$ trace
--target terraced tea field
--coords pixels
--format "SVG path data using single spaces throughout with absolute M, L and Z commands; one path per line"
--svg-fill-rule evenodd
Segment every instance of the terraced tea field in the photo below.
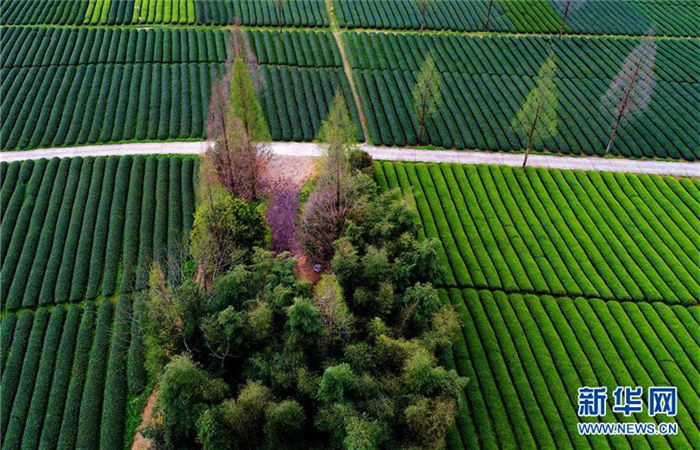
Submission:
M 442 94 L 444 99 L 437 115 L 429 121 L 423 143 L 458 149 L 510 150 L 526 148 L 527 136 L 520 136 L 511 127 L 511 122 L 534 84 L 537 71 L 549 54 L 549 39 L 538 37 L 482 37 L 446 35 L 389 34 L 373 32 L 353 33 L 343 34 L 365 112 L 372 142 L 380 145 L 416 146 L 419 126 L 413 111 L 411 90 L 421 64 L 428 53 L 432 54 L 443 77 Z M 610 124 L 614 121 L 614 112 L 607 110 L 600 100 L 628 54 L 640 43 L 637 39 L 616 39 L 564 38 L 554 42 L 551 47 L 558 70 L 556 85 L 560 101 L 558 133 L 545 139 L 539 150 L 568 154 L 603 155 L 607 144 Z M 629 120 L 616 138 L 613 153 L 629 157 L 662 157 L 695 160 L 700 157 L 697 113 L 686 116 L 686 112 L 699 111 L 690 99 L 700 92 L 697 61 L 692 61 L 692 55 L 700 51 L 697 41 L 669 41 L 659 41 L 655 66 L 656 85 L 648 105 L 640 115 Z
M 62 28 L 42 29 L 15 28 L 2 34 L 9 44 L 3 47 L 2 90 L 8 94 L 2 99 L 2 149 L 9 149 L 130 141 L 202 139 L 206 136 L 205 124 L 213 76 L 223 71 L 229 32 L 218 30 L 159 30 Z M 334 41 L 329 32 L 296 32 L 254 31 L 247 34 L 253 51 L 258 57 L 263 85 L 259 95 L 274 140 L 313 140 L 335 92 L 340 88 L 348 99 L 352 97 Z M 358 113 L 350 102 L 354 118 Z
M 700 160 L 700 4 L 695 0 L 573 0 L 564 25 L 566 0 L 434 0 L 422 15 L 419 0 L 1 0 L 0 5 L 0 147 L 1 151 L 107 143 L 205 140 L 212 80 L 224 71 L 233 25 L 241 27 L 254 57 L 248 61 L 259 86 L 256 92 L 274 141 L 314 141 L 335 93 L 341 90 L 358 131 L 356 140 L 378 145 L 521 152 L 527 140 L 511 126 L 549 55 L 555 62 L 559 125 L 534 151 L 568 155 L 603 155 L 616 113 L 600 100 L 645 36 L 655 34 L 650 97 L 621 125 L 611 153 L 616 157 Z M 451 164 L 375 162 L 375 177 L 382 190 L 397 188 L 416 209 L 422 236 L 439 240 L 440 297 L 456 309 L 461 327 L 446 362 L 471 381 L 460 394 L 458 419 L 448 435 L 447 448 L 660 448 L 687 449 L 700 443 L 700 181 L 696 178 Z M 0 163 L 0 422 L 2 448 L 129 448 L 145 385 L 143 342 L 137 327 L 151 262 L 170 264 L 187 250 L 186 238 L 192 226 L 199 159 L 193 157 L 113 156 Z M 676 422 L 679 433 L 667 436 L 581 436 L 575 424 L 595 420 L 577 417 L 577 389 L 582 386 L 608 386 L 609 393 L 617 386 L 677 386 L 679 398 L 676 418 L 607 414 L 604 422 Z M 433 57 L 441 79 L 442 102 L 427 123 L 422 143 L 411 90 L 428 53 Z
M 183 25 L 230 25 L 237 21 L 245 25 L 266 26 L 328 26 L 328 19 L 324 0 L 285 0 L 280 10 L 276 8 L 274 0 L 89 0 L 85 1 L 65 0 L 5 0 L 0 18 L 0 24 L 15 25 L 38 24 L 67 25 L 117 25 L 128 24 L 141 25 L 160 24 Z
M 520 33 L 559 33 L 562 28 L 561 22 L 567 8 L 565 0 L 438 0 L 430 3 L 425 9 L 424 20 L 421 13 L 421 2 L 398 0 L 333 0 L 339 24 L 344 27 L 354 28 L 405 29 L 420 29 L 422 24 L 425 29 L 459 31 L 494 31 Z M 651 26 L 660 35 L 698 37 L 700 28 L 699 5 L 692 0 L 663 0 L 659 1 L 631 0 L 574 0 L 569 7 L 566 26 L 562 29 L 565 33 L 586 34 L 641 35 L 647 33 Z
M 124 157 L 59 159 L 18 162 L 0 165 L 2 184 L 0 194 L 2 242 L 10 245 L 3 245 L 0 279 L 0 296 L 3 300 L 3 311 L 78 301 L 146 288 L 149 268 L 152 260 L 165 264 L 184 251 L 194 209 L 194 188 L 198 162 L 192 158 Z
M 145 380 L 142 351 L 143 342 L 132 331 L 132 301 L 123 297 L 114 304 L 108 300 L 66 306 L 59 305 L 50 310 L 45 308 L 3 315 L 1 324 L 0 361 L 3 365 L 2 384 L 2 410 L 3 448 L 123 448 L 125 423 L 128 396 L 135 395 L 143 391 Z
M 694 305 L 700 301 L 700 268 L 698 259 L 700 238 L 700 184 L 694 180 L 605 173 L 534 169 L 523 171 L 507 167 L 385 162 L 376 166 L 380 185 L 400 189 L 416 203 L 427 237 L 438 237 L 443 243 L 443 281 L 446 286 L 485 288 L 556 295 L 583 296 L 617 300 L 656 301 Z
M 697 343 L 700 336 L 699 309 L 658 303 L 605 301 L 594 299 L 508 294 L 501 291 L 486 291 L 449 289 L 441 292 L 444 302 L 450 302 L 456 309 L 462 322 L 462 332 L 453 348 L 454 365 L 461 374 L 470 377 L 461 405 L 456 434 L 450 442 L 452 448 L 690 448 L 700 439 L 700 409 L 697 401 L 700 353 Z M 645 389 L 655 385 L 672 385 L 678 387 L 679 405 L 675 419 L 679 426 L 679 434 L 667 436 L 581 436 L 575 424 L 591 420 L 577 416 L 577 389 L 582 386 L 607 386 L 609 393 L 618 386 L 641 386 Z M 635 415 L 609 414 L 603 420 L 621 422 L 650 422 L 646 412 Z M 656 421 L 666 421 L 665 417 L 654 417 Z

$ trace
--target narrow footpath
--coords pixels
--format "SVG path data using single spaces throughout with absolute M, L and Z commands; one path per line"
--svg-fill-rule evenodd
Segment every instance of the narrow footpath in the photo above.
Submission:
M 562 169 L 570 169 L 683 176 L 700 178 L 700 162 L 638 160 L 618 158 L 583 157 L 531 154 L 528 160 L 528 166 Z M 60 157 L 73 157 L 150 154 L 199 154 L 205 151 L 211 143 L 207 141 L 193 142 L 164 142 L 121 144 L 50 148 L 24 151 L 0 152 L 0 161 L 10 162 L 20 160 Z M 429 150 L 408 148 L 382 147 L 363 144 L 361 148 L 366 151 L 376 160 L 418 162 L 448 162 L 452 163 L 521 166 L 524 154 L 482 151 Z M 322 151 L 315 143 L 281 142 L 273 142 L 269 145 L 273 155 L 319 157 Z

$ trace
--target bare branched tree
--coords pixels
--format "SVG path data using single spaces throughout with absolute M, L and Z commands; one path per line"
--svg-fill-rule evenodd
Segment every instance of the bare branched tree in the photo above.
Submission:
M 276 253 L 293 250 L 295 227 L 295 223 L 300 203 L 299 198 L 301 186 L 284 177 L 278 177 L 269 181 L 268 189 L 269 195 L 268 207 L 266 211 L 268 225 L 270 228 L 272 236 L 271 243 L 271 250 Z
M 522 167 L 526 166 L 529 154 L 533 146 L 543 142 L 545 137 L 555 135 L 557 131 L 557 113 L 558 101 L 554 81 L 556 66 L 551 56 L 545 62 L 539 70 L 535 86 L 527 96 L 525 102 L 512 121 L 511 126 L 513 130 L 526 137 L 527 143 L 526 151 Z
M 611 150 L 621 124 L 630 114 L 634 114 L 644 109 L 649 103 L 655 84 L 653 73 L 657 46 L 651 32 L 633 50 L 625 60 L 621 69 L 611 83 L 607 91 L 602 98 L 603 109 L 614 113 L 612 127 L 605 153 L 607 155 Z
M 346 222 L 362 203 L 367 189 L 366 177 L 351 168 L 349 162 L 349 153 L 356 148 L 356 127 L 350 116 L 342 93 L 338 92 L 334 98 L 328 116 L 320 128 L 318 140 L 324 150 L 321 170 L 315 186 L 307 201 L 302 215 L 298 233 L 299 244 L 310 262 L 323 265 L 329 262 L 333 253 L 333 243 L 345 230 Z
M 562 14 L 562 20 L 559 35 L 560 38 L 563 34 L 564 30 L 566 27 L 569 14 L 575 10 L 579 8 L 584 4 L 586 0 L 558 0 L 556 4 L 558 8 Z
M 215 79 L 212 89 L 207 125 L 209 138 L 214 141 L 214 146 L 205 153 L 205 158 L 210 158 L 218 174 L 220 184 L 235 196 L 247 201 L 257 198 L 263 192 L 266 182 L 265 175 L 271 154 L 265 142 L 271 139 L 262 111 L 255 94 L 255 72 L 262 79 L 257 66 L 257 60 L 251 52 L 244 34 L 239 27 L 235 27 L 229 42 L 226 74 Z

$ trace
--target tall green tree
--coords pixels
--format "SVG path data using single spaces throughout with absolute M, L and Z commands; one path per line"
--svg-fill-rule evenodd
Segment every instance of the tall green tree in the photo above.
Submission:
M 159 427 L 150 429 L 154 438 L 166 444 L 166 448 L 186 448 L 194 439 L 197 433 L 196 427 L 197 421 L 208 405 L 222 400 L 228 392 L 228 387 L 222 380 L 214 379 L 187 355 L 183 354 L 172 357 L 172 361 L 166 366 L 160 381 L 160 389 L 155 408 L 156 423 L 160 423 Z
M 214 141 L 213 147 L 205 153 L 201 170 L 215 171 L 218 175 L 218 182 L 233 195 L 247 201 L 258 199 L 265 189 L 267 183 L 266 168 L 272 156 L 267 145 L 271 138 L 262 109 L 258 101 L 256 93 L 262 85 L 263 79 L 259 72 L 257 60 L 251 51 L 244 33 L 237 25 L 232 32 L 227 51 L 228 55 L 225 74 L 216 78 L 212 88 L 207 125 L 209 138 Z M 200 180 L 216 181 L 208 176 L 201 176 Z
M 271 137 L 263 112 L 262 108 L 257 98 L 251 73 L 249 72 L 249 68 L 244 60 L 244 56 L 236 56 L 233 61 L 233 65 L 231 70 L 230 91 L 230 98 L 232 111 L 234 116 L 241 121 L 244 131 L 252 141 L 264 142 L 271 141 Z
M 269 231 L 263 214 L 252 204 L 246 203 L 221 190 L 213 193 L 213 197 L 200 203 L 195 213 L 193 227 L 190 236 L 191 241 L 190 252 L 196 262 L 202 271 L 206 282 L 232 267 L 237 262 L 247 260 L 252 253 L 252 247 L 265 247 L 269 241 Z
M 443 101 L 441 91 L 442 77 L 436 66 L 432 55 L 428 53 L 422 65 L 418 74 L 417 80 L 412 89 L 413 106 L 414 112 L 419 124 L 418 142 L 422 144 L 426 120 L 438 112 L 438 110 Z
M 512 129 L 526 138 L 527 144 L 526 151 L 522 167 L 526 166 L 529 154 L 534 145 L 541 145 L 546 137 L 556 135 L 558 122 L 557 113 L 558 101 L 555 83 L 556 64 L 550 56 L 539 70 L 535 87 L 529 92 L 523 105 L 511 122 Z

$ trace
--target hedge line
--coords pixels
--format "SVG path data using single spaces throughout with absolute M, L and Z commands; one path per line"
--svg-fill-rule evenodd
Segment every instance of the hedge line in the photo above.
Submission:
M 700 202 L 691 198 L 690 193 L 698 189 L 696 180 L 685 183 L 667 177 L 558 170 L 528 169 L 523 171 L 506 167 L 447 164 L 394 164 L 386 162 L 375 166 L 380 178 L 384 177 L 388 188 L 401 188 L 406 195 L 412 191 L 426 236 L 440 238 L 444 249 L 439 254 L 444 270 L 443 283 L 448 286 L 500 289 L 505 291 L 595 297 L 606 299 L 660 301 L 694 306 L 700 298 L 700 266 L 697 260 L 700 217 L 689 212 L 700 208 Z
M 125 211 L 130 184 L 131 158 L 120 158 L 115 179 L 115 186 L 110 210 L 109 227 L 107 238 L 107 245 L 105 251 L 105 260 L 102 291 L 103 295 L 110 296 L 115 292 L 119 266 L 119 258 L 111 255 L 117 255 L 122 252 L 123 244 L 123 236 L 125 221 Z
M 46 328 L 37 329 L 39 343 L 32 347 L 32 337 L 26 353 L 20 381 L 12 408 L 11 417 L 8 426 L 4 429 L 3 448 L 18 448 L 26 443 L 23 438 L 26 420 L 33 429 L 37 429 L 36 422 L 44 414 L 43 406 L 50 384 L 53 371 L 53 367 L 65 316 L 65 309 L 58 307 L 52 311 Z M 36 315 L 32 335 L 34 335 L 34 328 L 41 324 L 40 313 Z
M 41 290 L 37 292 L 38 296 L 34 296 L 32 291 L 32 297 L 38 297 L 39 304 L 44 305 L 53 303 L 54 297 L 54 291 L 63 253 L 64 245 L 71 221 L 73 211 L 79 211 L 84 206 L 75 202 L 76 197 L 82 199 L 83 195 L 83 191 L 77 191 L 79 187 L 86 188 L 86 180 L 89 180 L 90 167 L 85 170 L 87 176 L 82 174 L 82 170 L 83 160 L 74 158 L 71 162 L 67 184 L 53 235 L 52 237 L 51 248 L 45 267 L 42 267 L 42 275 Z
M 0 364 L 5 367 L 6 360 L 8 353 L 9 353 L 17 317 L 15 313 L 9 313 L 4 316 L 0 322 Z
M 45 267 L 49 257 L 53 242 L 54 227 L 60 210 L 67 181 L 71 160 L 63 159 L 60 163 L 59 168 L 54 181 L 49 200 L 48 208 L 44 217 L 37 217 L 36 221 L 31 221 L 28 236 L 32 240 L 40 229 L 37 245 L 35 251 L 31 251 L 23 252 L 15 272 L 15 276 L 7 300 L 8 305 L 17 302 L 20 298 L 24 307 L 30 307 L 36 305 L 39 295 Z
M 699 438 L 697 394 L 690 381 L 698 377 L 698 368 L 690 362 L 700 357 L 691 335 L 697 328 L 697 321 L 688 322 L 688 308 L 657 303 L 637 303 L 512 294 L 496 291 L 451 289 L 440 293 L 443 300 L 449 299 L 458 312 L 463 327 L 453 347 L 455 365 L 460 374 L 471 378 L 465 390 L 465 407 L 459 409 L 466 415 L 458 429 L 463 439 L 469 439 L 469 424 L 474 423 L 476 435 L 490 438 L 480 444 L 492 448 L 544 446 L 605 448 L 648 445 L 671 448 L 686 448 Z M 607 386 L 610 392 L 618 385 L 643 386 L 664 385 L 678 383 L 679 399 L 677 422 L 684 431 L 672 436 L 626 437 L 581 436 L 577 433 L 575 424 L 581 420 L 576 414 L 577 390 L 581 385 Z M 645 411 L 637 417 L 608 413 L 603 420 L 610 422 L 628 422 L 649 419 Z M 667 421 L 662 417 L 654 417 L 655 422 Z
M 135 230 L 139 225 L 142 205 L 143 186 L 145 165 L 145 157 L 135 157 L 131 169 L 126 207 L 126 216 L 124 225 L 125 237 L 123 241 L 123 251 L 121 272 L 120 291 L 127 292 L 133 289 L 135 280 L 139 245 L 139 236 L 128 232 L 131 230 Z
M 8 432 L 8 424 L 20 427 L 16 420 L 23 420 L 25 411 L 29 401 L 26 397 L 31 394 L 31 390 L 37 373 L 44 335 L 50 314 L 45 310 L 39 310 L 35 316 L 28 339 L 24 335 L 20 335 L 21 342 L 17 342 L 24 356 L 20 365 L 19 358 L 13 359 L 11 353 L 8 359 L 8 364 L 5 368 L 2 379 L 3 392 L 0 396 L 2 406 L 0 413 L 1 429 Z M 18 436 L 14 436 L 18 439 L 21 435 L 21 429 Z M 13 434 L 17 435 L 17 428 Z
M 32 324 L 33 317 L 31 313 L 25 311 L 20 313 L 16 321 L 12 343 L 7 356 L 7 361 L 3 367 L 2 380 L 1 380 L 3 388 L 0 392 L 0 420 L 3 431 L 9 421 L 12 406 L 23 365 L 23 361 L 28 342 Z
M 63 448 L 72 448 L 75 443 L 81 402 L 93 339 L 95 323 L 95 303 L 88 302 L 83 313 L 75 345 L 74 359 L 67 392 L 56 391 L 58 407 L 61 403 L 60 398 L 65 395 L 64 409 L 62 417 L 58 415 L 59 407 L 55 412 L 55 426 L 44 430 L 41 441 L 47 443 L 47 448 L 58 448 L 59 444 Z
M 24 283 L 28 260 L 33 258 L 40 230 L 39 222 L 45 215 L 52 186 L 59 164 L 57 159 L 52 159 L 47 166 L 46 161 L 36 164 L 35 170 L 36 176 L 32 175 L 33 183 L 30 179 L 30 184 L 36 184 L 38 179 L 42 179 L 39 191 L 34 191 L 34 187 L 31 188 L 32 192 L 28 192 L 17 219 L 17 223 L 7 250 L 0 274 L 0 298 L 7 299 L 13 283 Z M 18 296 L 13 298 L 13 306 L 15 310 L 21 301 Z M 17 270 L 19 264 L 23 265 L 22 271 Z M 35 227 L 30 227 L 30 223 L 34 223 Z
M 0 261 L 3 261 L 7 253 L 7 249 L 5 247 L 10 241 L 19 212 L 22 206 L 28 181 L 32 175 L 34 167 L 34 162 L 27 164 L 22 164 L 18 174 L 18 178 L 14 186 L 7 186 L 12 189 L 12 193 L 8 198 L 6 206 L 3 207 L 0 225 L 0 256 Z
M 113 314 L 112 304 L 108 301 L 103 301 L 98 308 L 96 327 L 86 375 L 86 379 L 80 404 L 75 445 L 79 448 L 97 448 L 99 444 L 101 413 L 103 405 L 103 395 L 105 383 L 105 375 L 109 351 L 110 337 Z
M 23 311 L 16 315 L 11 312 L 4 317 L 1 325 L 3 357 L 7 352 L 7 363 L 3 365 L 0 417 L 3 428 L 3 448 L 119 448 L 123 446 L 128 386 L 132 386 L 131 381 L 127 383 L 127 368 L 145 383 L 145 370 L 143 366 L 143 342 L 132 345 L 131 334 L 136 325 L 132 317 L 132 307 L 130 298 L 122 297 L 113 309 L 111 300 L 103 300 L 97 309 L 94 302 L 87 302 L 83 305 L 57 306 L 51 309 L 39 307 L 35 312 Z
M 110 296 L 115 292 L 131 292 L 134 288 L 145 289 L 152 260 L 157 260 L 164 264 L 186 250 L 183 243 L 192 225 L 196 164 L 193 158 L 109 156 L 96 158 L 28 161 L 16 170 L 27 182 L 17 184 L 17 202 L 10 202 L 19 213 L 7 256 L 0 272 L 4 310 L 15 311 L 19 308 L 95 298 L 100 295 Z
M 551 43 L 551 56 L 556 64 L 558 76 L 567 79 L 597 79 L 608 80 L 616 76 L 627 56 L 641 43 L 641 38 L 607 39 L 584 37 L 564 37 L 554 40 L 540 36 L 508 36 L 494 35 L 474 36 L 449 34 L 386 33 L 382 32 L 347 32 L 343 34 L 351 66 L 356 69 L 378 69 L 406 71 L 417 71 L 429 51 L 440 72 L 455 72 L 473 74 L 536 76 L 540 67 L 550 55 L 549 51 Z M 697 83 L 699 78 L 690 62 L 697 51 L 697 43 L 691 40 L 669 40 L 658 40 L 654 66 L 654 77 L 656 81 Z
M 76 252 L 75 263 L 72 278 L 70 292 L 70 301 L 77 301 L 84 298 L 90 267 L 90 255 L 94 236 L 96 217 L 97 217 L 104 183 L 113 176 L 113 171 L 106 171 L 107 166 L 105 158 L 97 158 L 94 162 L 91 182 L 86 204 Z
M 76 259 L 76 251 L 78 247 L 82 228 L 85 218 L 82 216 L 93 214 L 95 210 L 87 210 L 86 205 L 91 195 L 94 195 L 95 187 L 95 182 L 100 182 L 98 176 L 102 174 L 93 174 L 94 158 L 85 158 L 80 171 L 80 179 L 78 185 L 76 196 L 71 213 L 69 228 L 65 240 L 62 257 L 60 259 L 60 268 L 58 272 L 58 277 L 56 281 L 54 301 L 57 303 L 63 303 L 69 301 L 71 286 Z

